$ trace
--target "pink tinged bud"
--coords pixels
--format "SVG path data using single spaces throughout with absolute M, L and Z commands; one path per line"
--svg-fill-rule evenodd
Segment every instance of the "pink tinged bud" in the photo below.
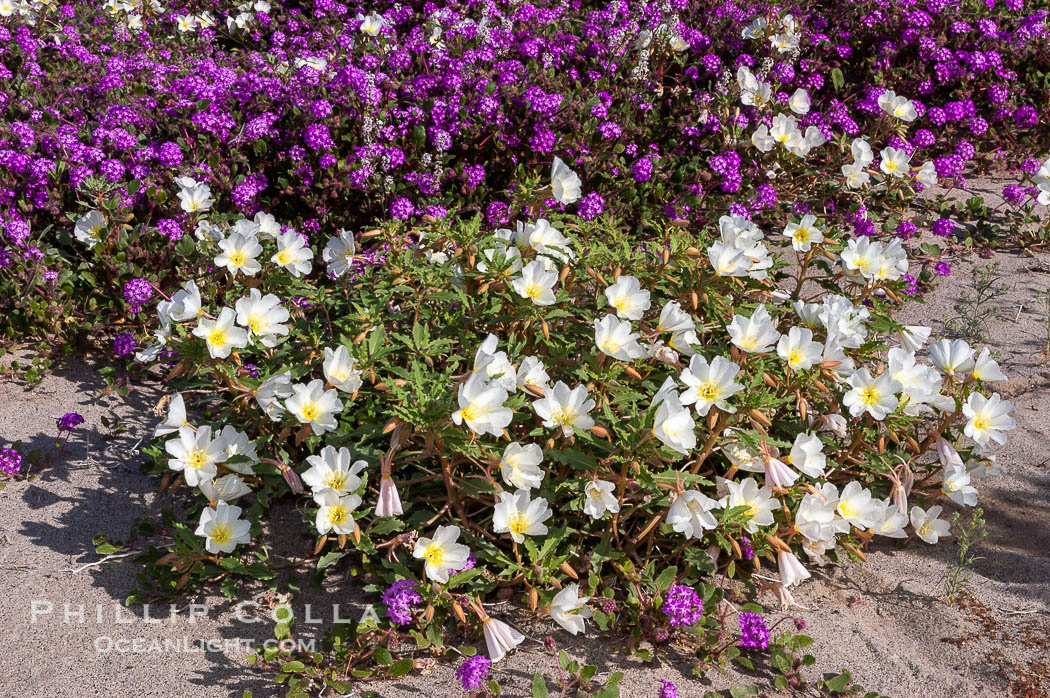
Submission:
M 781 551 L 778 554 L 778 567 L 779 573 L 783 586 L 788 587 L 795 585 L 812 576 L 793 553 Z
M 766 482 L 771 485 L 782 488 L 787 488 L 792 486 L 800 475 L 780 460 L 773 458 L 766 458 L 765 466 Z
M 379 498 L 375 512 L 376 516 L 385 517 L 399 516 L 403 514 L 403 509 L 396 485 L 390 476 L 384 476 L 381 480 Z
M 291 468 L 285 465 L 281 467 L 282 476 L 294 494 L 302 494 L 304 490 L 302 483 L 297 473 Z
M 960 456 L 953 446 L 943 438 L 939 438 L 936 443 L 936 448 L 939 460 L 944 468 L 966 468 Z
M 484 635 L 490 660 L 495 663 L 503 659 L 509 651 L 524 641 L 526 637 L 505 623 L 495 619 L 489 618 L 484 621 L 483 628 Z
M 892 500 L 898 512 L 902 514 L 907 514 L 908 510 L 907 492 L 902 484 L 895 484 L 891 487 L 891 494 Z
M 776 584 L 774 587 L 774 592 L 777 597 L 782 609 L 787 609 L 794 605 L 797 605 L 789 589 L 785 586 L 781 584 Z
M 668 346 L 661 346 L 655 351 L 654 358 L 663 363 L 673 365 L 679 362 L 679 354 Z

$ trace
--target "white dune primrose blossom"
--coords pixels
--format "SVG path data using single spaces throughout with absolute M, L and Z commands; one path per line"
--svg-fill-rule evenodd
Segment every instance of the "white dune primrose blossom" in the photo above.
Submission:
M 171 457 L 168 461 L 168 465 L 171 470 L 182 473 L 187 484 L 192 487 L 197 485 L 203 480 L 213 479 L 217 473 L 217 465 L 225 461 L 227 456 L 221 438 L 212 439 L 212 430 L 210 426 L 201 426 L 196 432 L 189 426 L 178 428 L 177 437 L 165 442 L 165 450 Z
M 594 319 L 595 344 L 601 352 L 615 359 L 626 361 L 632 361 L 643 356 L 646 352 L 638 342 L 639 335 L 632 332 L 632 327 L 629 320 L 618 320 L 615 315 L 609 314 L 600 319 Z
M 639 321 L 650 307 L 650 292 L 641 288 L 639 280 L 635 276 L 621 275 L 616 282 L 605 289 L 604 294 L 610 305 L 615 308 L 618 317 L 629 320 Z
M 962 408 L 963 414 L 968 420 L 964 428 L 964 434 L 981 446 L 987 446 L 990 440 L 1001 445 L 1006 442 L 1006 437 L 1002 432 L 1011 430 L 1016 427 L 1016 421 L 1009 415 L 1013 408 L 1009 401 L 1002 401 L 999 394 L 995 392 L 989 399 L 977 392 L 973 392 L 968 397 Z
M 239 272 L 248 276 L 253 276 L 261 270 L 261 265 L 256 258 L 262 253 L 263 249 L 255 236 L 250 236 L 239 233 L 233 233 L 228 237 L 219 241 L 218 245 L 221 251 L 213 260 L 216 267 L 226 267 L 230 274 L 236 276 Z
M 584 513 L 595 519 L 600 519 L 606 512 L 615 513 L 619 512 L 620 507 L 616 495 L 616 485 L 612 482 L 604 480 L 591 480 L 584 487 L 585 502 L 583 509 Z
M 323 381 L 315 379 L 308 384 L 295 384 L 291 386 L 293 395 L 285 401 L 285 409 L 302 424 L 309 424 L 315 434 L 319 435 L 336 428 L 338 423 L 336 417 L 343 409 L 343 404 L 339 399 L 335 390 L 325 390 Z
M 357 359 L 350 356 L 346 346 L 340 345 L 334 350 L 330 348 L 324 348 L 323 372 L 326 379 L 332 386 L 341 391 L 351 394 L 356 393 L 362 385 L 361 371 L 356 368 Z
M 513 410 L 504 406 L 509 394 L 498 384 L 487 382 L 482 374 L 473 374 L 459 386 L 458 399 L 459 409 L 451 415 L 456 426 L 465 423 L 471 430 L 480 435 L 489 434 L 497 437 L 501 436 L 505 427 L 509 425 L 513 417 Z
M 776 329 L 770 316 L 764 304 L 758 306 L 749 318 L 734 313 L 732 321 L 727 327 L 732 343 L 742 350 L 749 353 L 769 353 L 781 335 Z
M 806 370 L 821 362 L 824 348 L 821 343 L 813 340 L 813 333 L 809 328 L 792 327 L 787 334 L 780 337 L 777 346 L 777 353 L 791 369 L 797 371 Z
M 918 537 L 930 544 L 936 544 L 940 537 L 948 536 L 950 532 L 950 522 L 938 518 L 943 508 L 938 505 L 925 510 L 918 506 L 913 507 L 910 512 L 910 520 Z
M 274 294 L 267 294 L 263 296 L 257 288 L 251 288 L 249 296 L 240 298 L 235 304 L 237 315 L 237 323 L 246 328 L 250 331 L 250 339 L 257 342 L 265 347 L 272 348 L 276 345 L 280 337 L 288 334 L 288 327 L 282 323 L 286 322 L 289 318 L 289 311 L 280 304 L 280 299 Z
M 206 538 L 205 548 L 210 554 L 232 553 L 238 544 L 249 544 L 251 540 L 250 534 L 251 522 L 239 518 L 242 512 L 242 508 L 219 501 L 214 509 L 208 507 L 203 510 L 195 535 Z
M 251 490 L 239 475 L 232 473 L 213 480 L 203 480 L 199 482 L 198 487 L 211 504 L 222 502 L 230 503 L 236 499 L 251 493 Z
M 897 408 L 898 400 L 896 393 L 900 392 L 901 385 L 885 372 L 874 379 L 866 367 L 854 372 L 847 381 L 852 387 L 843 397 L 843 403 L 854 417 L 858 417 L 866 412 L 874 419 L 880 421 Z
M 807 252 L 811 249 L 813 244 L 819 244 L 825 240 L 822 230 L 816 226 L 816 216 L 806 213 L 798 223 L 791 222 L 786 225 L 783 234 L 790 239 L 794 250 L 802 252 Z
M 741 506 L 747 506 L 748 510 L 744 514 L 750 518 L 744 528 L 750 533 L 756 533 L 759 526 L 768 526 L 774 523 L 773 512 L 779 508 L 779 501 L 772 497 L 772 488 L 768 485 L 760 487 L 754 478 L 749 477 L 739 482 L 731 481 L 724 481 L 730 493 L 718 502 L 723 509 L 730 509 Z
M 652 434 L 668 448 L 687 456 L 697 445 L 696 424 L 690 410 L 684 407 L 676 393 L 671 393 L 661 400 L 655 416 Z
M 226 359 L 234 348 L 244 348 L 248 345 L 249 336 L 246 330 L 235 326 L 236 315 L 234 310 L 228 307 L 222 309 L 217 319 L 211 320 L 201 317 L 198 321 L 198 326 L 191 332 L 196 336 L 205 340 L 208 351 L 211 358 Z
M 362 499 L 358 494 L 352 494 L 341 496 L 330 490 L 328 490 L 314 497 L 319 506 L 315 519 L 315 526 L 318 533 L 322 535 L 333 533 L 340 535 L 348 535 L 354 532 L 356 524 L 352 514 L 360 506 Z
M 106 230 L 106 221 L 104 216 L 99 210 L 92 210 L 77 220 L 74 227 L 74 237 L 91 249 L 102 239 L 102 235 Z
M 738 392 L 744 389 L 743 385 L 735 382 L 735 378 L 740 370 L 738 365 L 721 356 L 717 356 L 709 363 L 705 357 L 696 354 L 691 359 L 687 368 L 683 369 L 680 379 L 688 387 L 680 396 L 681 404 L 686 405 L 693 405 L 699 416 L 706 416 L 713 405 L 725 413 L 735 413 L 736 409 L 725 402 Z
M 565 164 L 557 155 L 552 161 L 551 176 L 551 185 L 554 197 L 558 202 L 564 205 L 569 205 L 579 200 L 582 194 L 582 182 L 578 175 Z
M 424 570 L 427 578 L 440 583 L 447 583 L 449 579 L 449 571 L 463 568 L 470 554 L 468 546 L 456 542 L 461 532 L 458 526 L 438 526 L 433 538 L 421 537 L 417 540 L 413 549 L 413 557 L 424 560 Z
M 550 390 L 546 391 L 545 397 L 534 401 L 532 405 L 533 410 L 543 421 L 543 425 L 548 428 L 561 428 L 565 436 L 571 436 L 576 430 L 585 431 L 594 426 L 594 421 L 588 414 L 596 405 L 594 399 L 589 399 L 586 387 L 581 385 L 571 389 L 562 381 L 558 381 Z
M 535 305 L 544 306 L 555 304 L 556 298 L 553 288 L 560 278 L 558 272 L 547 270 L 546 266 L 541 260 L 534 260 L 524 267 L 521 272 L 521 276 L 516 278 L 511 282 L 511 286 L 521 297 L 531 299 Z
M 322 252 L 322 259 L 327 265 L 327 272 L 330 277 L 338 279 L 344 276 L 349 270 L 353 262 L 353 258 L 356 252 L 356 244 L 353 232 L 340 229 L 336 236 L 329 239 Z
M 543 523 L 553 515 L 545 498 L 530 499 L 528 491 L 519 490 L 513 493 L 506 491 L 499 494 L 499 501 L 495 504 L 493 514 L 493 532 L 498 533 L 509 533 L 516 543 L 523 544 L 526 536 L 541 536 L 547 533 L 549 528 Z
M 332 446 L 325 446 L 319 454 L 310 456 L 305 460 L 311 467 L 300 476 L 303 483 L 310 487 L 315 500 L 320 502 L 319 496 L 331 492 L 341 497 L 357 491 L 364 484 L 359 474 L 366 469 L 367 463 L 363 460 L 353 461 L 352 454 L 346 446 L 338 449 Z
M 506 483 L 518 490 L 528 491 L 534 488 L 539 488 L 545 475 L 544 470 L 539 467 L 543 460 L 543 452 L 538 444 L 530 444 L 523 446 L 517 442 L 512 442 L 505 449 L 500 462 L 501 475 Z
M 585 619 L 590 618 L 593 612 L 585 606 L 590 597 L 579 597 L 579 584 L 570 584 L 561 589 L 552 600 L 549 612 L 552 619 L 572 634 L 576 635 L 585 630 Z
M 297 278 L 303 275 L 308 275 L 312 269 L 312 261 L 314 254 L 303 237 L 294 230 L 288 230 L 276 238 L 278 250 L 271 258 L 272 262 L 285 269 Z
M 688 539 L 698 538 L 702 537 L 705 530 L 711 530 L 717 527 L 717 520 L 710 512 L 714 509 L 719 508 L 719 503 L 696 490 L 686 490 L 678 495 L 670 506 L 666 516 L 666 520 L 676 532 L 681 533 Z

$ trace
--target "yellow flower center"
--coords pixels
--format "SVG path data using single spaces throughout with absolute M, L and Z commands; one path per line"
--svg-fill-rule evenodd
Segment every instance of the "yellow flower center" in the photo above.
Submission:
M 801 244 L 808 242 L 810 238 L 809 232 L 805 229 L 800 228 L 794 232 L 793 236 L 795 241 Z
M 103 229 L 102 226 L 95 226 L 90 229 L 89 232 L 90 237 L 96 240 L 99 240 Z
M 481 414 L 481 410 L 473 404 L 461 409 L 461 415 L 464 421 L 471 422 L 476 420 Z
M 225 329 L 219 327 L 215 327 L 208 332 L 207 341 L 210 346 L 225 346 L 227 343 L 227 335 Z
M 233 537 L 232 529 L 229 524 L 224 522 L 214 524 L 209 535 L 216 543 L 223 544 L 229 542 Z
M 253 314 L 248 316 L 248 324 L 251 330 L 255 334 L 259 334 L 268 327 L 268 323 L 264 318 L 257 314 Z
M 423 556 L 427 563 L 433 566 L 438 566 L 442 564 L 445 557 L 445 551 L 441 546 L 435 543 L 431 543 L 425 550 Z
M 612 305 L 619 311 L 623 312 L 628 306 L 628 302 L 626 298 L 622 297 L 618 297 L 612 301 Z
M 328 514 L 329 522 L 334 526 L 340 526 L 346 522 L 349 517 L 349 513 L 344 506 L 337 506 L 330 507 Z
M 920 528 L 918 532 L 920 536 L 927 536 L 930 532 L 931 528 L 929 522 L 924 522 Z
M 881 397 L 881 393 L 873 386 L 864 387 L 860 392 L 860 397 L 861 403 L 867 406 L 872 406 L 878 403 Z
M 346 488 L 347 480 L 347 475 L 340 471 L 333 471 L 326 475 L 323 480 L 325 486 L 335 491 L 341 491 Z
M 788 363 L 793 366 L 798 365 L 804 358 L 801 350 L 797 348 L 794 348 L 788 351 Z
M 277 255 L 277 263 L 281 265 L 288 265 L 291 261 L 291 253 L 286 249 L 280 251 Z
M 238 267 L 243 265 L 246 261 L 246 257 L 245 253 L 241 250 L 236 250 L 229 255 L 229 260 L 231 264 Z
M 554 412 L 552 418 L 555 423 L 562 426 L 573 426 L 575 423 L 579 415 L 576 410 L 569 408 L 560 408 Z
M 718 386 L 713 380 L 706 380 L 701 382 L 697 389 L 699 397 L 709 402 L 712 402 L 716 400 L 718 396 Z
M 514 534 L 523 535 L 528 528 L 528 521 L 522 513 L 516 512 L 509 517 L 507 524 L 510 531 Z
M 305 421 L 312 421 L 318 417 L 320 413 L 319 407 L 314 402 L 310 402 L 302 407 L 302 416 Z
M 978 432 L 985 432 L 990 426 L 990 421 L 987 416 L 978 413 L 973 419 L 973 429 Z
M 857 516 L 859 512 L 853 504 L 852 502 L 848 501 L 839 502 L 838 509 L 843 518 L 849 519 Z
M 525 289 L 525 296 L 535 301 L 543 294 L 543 287 L 539 284 L 534 282 L 527 285 Z
M 205 466 L 208 460 L 205 451 L 199 448 L 193 448 L 186 457 L 186 467 L 195 470 L 197 470 Z
M 752 350 L 756 348 L 758 340 L 756 335 L 752 334 L 749 334 L 742 337 L 740 343 L 741 348 L 748 350 Z

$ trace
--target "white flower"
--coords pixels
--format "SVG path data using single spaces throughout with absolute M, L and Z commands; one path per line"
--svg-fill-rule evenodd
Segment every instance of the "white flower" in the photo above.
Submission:
M 881 420 L 898 407 L 898 399 L 895 394 L 900 391 L 901 385 L 885 372 L 877 378 L 873 378 L 866 367 L 855 372 L 849 377 L 848 382 L 852 387 L 843 397 L 843 403 L 849 410 L 852 417 L 857 417 L 866 412 L 876 420 Z
M 803 580 L 808 579 L 811 575 L 793 553 L 782 551 L 778 551 L 778 570 L 782 586 L 789 587 L 801 583 Z
M 355 494 L 340 496 L 332 491 L 325 491 L 319 495 L 315 495 L 315 499 L 320 506 L 315 519 L 315 525 L 318 533 L 322 535 L 333 533 L 340 535 L 352 534 L 355 528 L 355 523 L 352 513 L 361 503 L 361 497 Z
M 546 371 L 540 358 L 533 356 L 529 356 L 522 359 L 517 371 L 516 384 L 518 388 L 524 389 L 530 386 L 545 392 L 548 388 L 549 376 Z
M 681 380 L 688 388 L 679 396 L 683 405 L 693 404 L 699 416 L 706 416 L 713 405 L 726 413 L 735 413 L 737 409 L 726 404 L 727 400 L 745 387 L 734 380 L 740 369 L 738 365 L 721 356 L 716 356 L 709 364 L 705 357 L 696 354 L 691 359 L 688 367 L 681 372 Z
M 690 411 L 683 406 L 676 394 L 672 393 L 659 402 L 652 431 L 655 437 L 669 448 L 681 454 L 686 455 L 696 447 L 697 441 L 695 430 L 696 424 Z
M 575 430 L 585 431 L 594 426 L 594 421 L 588 413 L 596 404 L 594 400 L 588 399 L 588 393 L 585 387 L 581 385 L 571 389 L 563 382 L 559 381 L 550 390 L 546 391 L 545 397 L 532 402 L 532 408 L 543 421 L 543 425 L 548 428 L 561 428 L 565 436 L 571 436 Z
M 771 151 L 775 147 L 776 141 L 770 134 L 768 127 L 764 124 L 760 124 L 753 133 L 751 141 L 755 148 L 764 153 Z
M 180 427 L 176 438 L 168 440 L 165 444 L 165 451 L 173 457 L 168 460 L 168 465 L 171 470 L 182 473 L 188 486 L 197 486 L 200 481 L 213 479 L 217 473 L 217 465 L 227 459 L 222 438 L 212 439 L 212 431 L 210 426 L 201 426 L 195 434 L 191 427 Z
M 870 146 L 863 138 L 855 138 L 851 144 L 851 153 L 855 162 L 863 169 L 872 163 L 874 159 L 874 155 Z
M 798 223 L 788 223 L 785 227 L 783 235 L 791 239 L 793 249 L 797 251 L 808 252 L 811 248 L 813 244 L 818 244 L 824 241 L 822 230 L 816 227 L 816 216 L 807 213 Z
M 750 318 L 735 314 L 731 323 L 727 327 L 732 343 L 744 351 L 750 353 L 763 353 L 770 352 L 780 336 L 773 323 L 763 303 L 754 312 Z
M 247 236 L 240 233 L 233 233 L 228 237 L 218 242 L 218 246 L 223 251 L 213 259 L 216 267 L 225 267 L 233 276 L 239 272 L 252 277 L 261 270 L 261 265 L 257 260 L 258 255 L 262 252 L 262 247 L 255 236 Z
M 930 544 L 936 544 L 940 537 L 949 535 L 950 527 L 950 522 L 938 518 L 943 508 L 938 505 L 925 510 L 918 506 L 912 508 L 910 514 L 910 520 L 917 534 L 921 539 Z
M 907 122 L 914 121 L 917 117 L 917 112 L 913 102 L 902 96 L 898 96 L 893 90 L 887 90 L 882 93 L 878 99 L 878 103 L 880 107 L 885 113 Z
M 275 347 L 279 337 L 288 334 L 288 327 L 282 323 L 289 319 L 289 311 L 280 305 L 280 300 L 275 294 L 267 294 L 263 297 L 258 289 L 251 288 L 248 296 L 240 299 L 235 303 L 238 324 L 249 329 L 252 337 L 265 347 Z
M 276 238 L 278 251 L 271 257 L 271 261 L 287 270 L 295 277 L 310 273 L 312 269 L 312 260 L 314 253 L 307 245 L 305 240 L 295 230 L 289 230 Z
M 932 161 L 926 161 L 915 175 L 917 181 L 927 187 L 931 187 L 937 185 L 937 174 L 935 166 Z
M 288 371 L 266 379 L 255 391 L 255 396 L 260 408 L 274 421 L 278 420 L 284 411 L 284 406 L 278 401 L 289 397 L 293 394 L 291 384 L 291 375 Z
M 569 584 L 557 593 L 551 602 L 550 611 L 551 618 L 560 625 L 574 635 L 585 630 L 585 618 L 590 618 L 592 614 L 591 610 L 585 606 L 590 597 L 580 597 L 578 584 Z
M 251 490 L 237 474 L 231 473 L 215 480 L 201 480 L 198 485 L 202 493 L 211 503 L 224 502 L 228 503 L 251 492 Z
M 1003 374 L 995 360 L 991 358 L 990 350 L 985 346 L 976 359 L 972 374 L 975 379 L 984 382 L 995 382 L 1006 381 L 1007 377 Z
M 719 506 L 718 502 L 695 490 L 687 490 L 678 495 L 668 510 L 666 520 L 676 532 L 684 534 L 687 539 L 699 538 L 703 536 L 703 531 L 716 528 L 718 522 L 710 512 Z
M 748 532 L 753 533 L 757 532 L 759 526 L 767 526 L 774 523 L 773 512 L 779 508 L 779 502 L 772 498 L 772 488 L 768 485 L 760 488 L 756 480 L 750 477 L 740 482 L 725 481 L 730 493 L 719 502 L 723 509 L 730 509 L 741 506 L 747 506 L 748 510 L 744 514 L 750 518 L 745 528 Z
M 553 158 L 551 173 L 551 185 L 555 199 L 561 204 L 566 205 L 573 203 L 580 199 L 582 182 L 577 174 L 572 170 L 558 157 Z
M 523 446 L 517 442 L 513 442 L 506 447 L 500 462 L 501 475 L 506 483 L 518 490 L 528 491 L 534 488 L 539 488 L 545 473 L 539 466 L 543 460 L 543 452 L 539 445 L 531 444 Z
M 804 115 L 810 111 L 811 101 L 809 94 L 804 88 L 798 88 L 791 96 L 788 102 L 789 107 L 795 114 Z
M 894 538 L 905 538 L 908 534 L 903 530 L 909 521 L 907 514 L 900 512 L 895 504 L 890 499 L 873 501 L 872 506 L 872 516 L 874 523 L 870 530 L 873 534 Z
M 831 334 L 837 335 L 843 347 L 852 348 L 858 348 L 862 345 L 867 334 L 867 330 L 864 323 L 870 315 L 868 309 L 864 307 L 855 307 L 849 299 L 839 295 L 825 296 L 820 314 L 820 320 L 828 332 L 829 338 L 826 344 L 831 344 Z
M 251 441 L 246 433 L 238 430 L 232 426 L 225 425 L 219 435 L 226 455 L 225 467 L 232 471 L 247 475 L 254 475 L 253 465 L 259 462 L 255 446 Z M 234 456 L 243 456 L 248 461 L 231 462 Z
M 605 354 L 618 360 L 629 361 L 642 357 L 646 351 L 638 344 L 638 333 L 632 333 L 630 320 L 618 320 L 615 315 L 609 314 L 598 320 L 594 320 L 595 342 L 598 349 Z
M 850 523 L 839 517 L 838 506 L 839 493 L 834 484 L 830 483 L 823 483 L 818 492 L 810 492 L 804 496 L 795 515 L 795 527 L 807 540 L 815 542 L 833 541 L 837 534 L 850 532 Z
M 963 339 L 954 340 L 942 339 L 929 347 L 929 357 L 931 362 L 943 372 L 952 377 L 962 377 L 973 370 L 975 366 L 974 351 Z
M 641 319 L 646 311 L 650 308 L 650 292 L 642 289 L 639 281 L 635 276 L 623 275 L 618 278 L 614 284 L 607 287 L 604 292 L 609 304 L 615 308 L 618 317 L 630 320 L 637 321 Z
M 257 227 L 257 234 L 268 239 L 274 239 L 281 234 L 281 228 L 273 215 L 260 211 L 254 215 L 253 221 Z
M 872 504 L 872 496 L 870 491 L 866 489 L 857 481 L 850 481 L 843 489 L 838 499 L 837 506 L 837 512 L 844 520 L 861 530 L 867 529 L 874 525 L 874 510 Z
M 767 454 L 763 454 L 763 463 L 766 483 L 775 487 L 785 489 L 792 486 L 799 476 L 794 470 L 785 463 L 777 458 Z
M 533 536 L 541 536 L 547 533 L 548 529 L 543 523 L 553 515 L 545 498 L 530 500 L 528 491 L 519 490 L 513 494 L 506 491 L 499 494 L 499 501 L 494 505 L 493 520 L 493 529 L 495 533 L 509 533 L 516 543 L 523 543 L 526 535 Z
M 85 244 L 90 250 L 101 240 L 102 235 L 106 230 L 106 220 L 102 213 L 96 210 L 92 210 L 77 220 L 74 227 L 74 235 L 77 240 Z
M 384 475 L 381 477 L 379 497 L 375 509 L 375 515 L 379 517 L 388 517 L 399 516 L 403 514 L 403 509 L 400 497 L 395 483 L 390 475 Z
M 977 502 L 978 494 L 976 488 L 971 485 L 971 476 L 961 462 L 955 467 L 945 467 L 943 471 L 941 492 L 956 504 L 966 506 L 974 506 Z
M 341 229 L 335 237 L 330 238 L 322 252 L 322 259 L 326 263 L 329 276 L 336 278 L 340 278 L 345 275 L 351 266 L 356 249 L 356 243 L 352 232 Z
M 155 429 L 153 433 L 153 437 L 165 435 L 177 432 L 180 428 L 189 426 L 185 406 L 184 399 L 179 392 L 174 393 L 169 402 L 165 421 L 161 422 Z
M 800 432 L 795 439 L 788 458 L 788 463 L 797 468 L 809 477 L 816 478 L 823 476 L 826 463 L 826 457 L 822 451 L 823 444 L 815 434 Z
M 181 188 L 177 195 L 179 199 L 182 210 L 188 213 L 193 213 L 210 209 L 212 205 L 211 190 L 206 184 L 197 184 L 190 188 Z
M 840 169 L 845 179 L 846 185 L 852 189 L 858 189 L 867 185 L 870 181 L 870 174 L 865 171 L 864 167 L 855 162 L 851 164 L 842 165 Z
M 479 348 L 475 355 L 473 373 L 479 374 L 489 381 L 510 393 L 514 392 L 517 387 L 517 374 L 515 368 L 504 351 L 496 351 L 498 347 L 498 338 L 493 334 L 489 334 Z
M 583 509 L 584 513 L 595 519 L 601 518 L 606 512 L 617 513 L 620 509 L 618 500 L 615 494 L 616 486 L 613 482 L 603 480 L 590 480 L 584 487 L 585 501 Z
M 521 297 L 531 299 L 535 305 L 544 306 L 555 304 L 556 298 L 553 288 L 558 281 L 560 275 L 555 271 L 548 271 L 542 261 L 534 260 L 522 269 L 521 276 L 513 280 L 511 284 L 514 289 Z
M 497 384 L 487 382 L 481 374 L 473 374 L 459 386 L 458 399 L 459 410 L 452 414 L 452 420 L 457 426 L 465 422 L 470 429 L 479 435 L 490 434 L 497 437 L 501 436 L 505 427 L 509 425 L 513 416 L 512 409 L 503 406 L 509 393 Z
M 360 30 L 363 33 L 373 37 L 379 34 L 385 26 L 385 19 L 376 12 L 373 12 L 363 18 Z
M 483 634 L 485 639 L 490 660 L 495 664 L 503 659 L 509 651 L 524 641 L 526 637 L 502 621 L 490 618 L 486 618 L 483 623 Z
M 571 242 L 563 235 L 561 231 L 553 226 L 545 219 L 540 218 L 534 225 L 523 226 L 523 234 L 527 234 L 529 246 L 539 254 L 538 259 L 544 263 L 544 267 L 549 271 L 556 267 L 553 261 L 564 263 L 575 259 L 575 255 L 571 249 Z
M 229 356 L 233 348 L 243 348 L 247 346 L 248 340 L 248 332 L 234 325 L 236 314 L 232 308 L 223 308 L 216 320 L 209 320 L 203 317 L 199 318 L 197 327 L 193 331 L 194 335 L 205 340 L 211 358 L 225 358 Z
M 344 405 L 339 399 L 335 390 L 324 390 L 324 382 L 319 379 L 314 379 L 308 384 L 298 384 L 292 385 L 293 395 L 285 401 L 285 408 L 302 424 L 310 424 L 314 434 L 320 435 L 337 427 L 336 415 L 342 411 Z
M 672 333 L 676 333 L 684 331 L 695 331 L 695 323 L 693 319 L 689 314 L 682 310 L 680 303 L 676 301 L 668 301 L 661 310 L 659 321 L 656 331 L 660 333 L 668 332 Z
M 306 461 L 311 467 L 301 475 L 302 482 L 311 488 L 315 501 L 320 502 L 319 496 L 329 492 L 341 497 L 357 491 L 362 486 L 363 482 L 359 474 L 366 469 L 367 463 L 363 460 L 353 461 L 351 452 L 345 446 L 338 449 L 331 446 L 325 446 L 318 455 L 309 456 Z
M 425 560 L 425 573 L 428 578 L 439 583 L 447 583 L 449 578 L 449 570 L 461 569 L 465 564 L 469 556 L 469 548 L 465 545 L 456 542 L 460 535 L 460 529 L 456 526 L 438 526 L 433 538 L 420 537 L 413 548 L 413 557 Z
M 903 348 L 911 352 L 917 352 L 923 347 L 928 340 L 932 330 L 928 327 L 915 325 L 911 326 L 905 326 L 903 330 L 898 333 L 898 338 Z
M 1001 401 L 999 394 L 995 392 L 989 399 L 977 392 L 972 392 L 963 406 L 963 414 L 968 420 L 964 428 L 964 434 L 972 439 L 981 446 L 987 446 L 989 439 L 1001 445 L 1005 443 L 1006 439 L 1002 432 L 1014 429 L 1017 425 L 1013 418 L 1008 415 L 1012 410 L 1012 404 L 1006 401 Z
M 752 262 L 745 254 L 743 250 L 737 248 L 731 244 L 718 239 L 708 247 L 708 257 L 713 269 L 718 276 L 725 277 L 739 277 L 748 275 Z
M 823 346 L 820 342 L 813 341 L 813 333 L 809 328 L 792 327 L 787 335 L 782 335 L 777 345 L 777 353 L 788 365 L 793 370 L 806 370 L 822 360 Z
M 340 391 L 352 394 L 357 392 L 362 384 L 361 371 L 354 367 L 358 360 L 350 356 L 346 346 L 340 345 L 335 350 L 324 348 L 323 372 L 327 381 Z
M 891 147 L 886 147 L 880 153 L 880 168 L 883 173 L 895 177 L 903 177 L 908 171 L 910 167 L 910 155 L 904 150 Z
M 180 322 L 198 318 L 201 311 L 201 295 L 195 280 L 189 280 L 183 284 L 183 288 L 173 294 L 168 312 L 172 320 Z
M 199 524 L 194 534 L 206 538 L 205 548 L 208 552 L 213 554 L 233 552 L 237 545 L 250 543 L 250 522 L 239 518 L 242 511 L 240 507 L 229 505 L 225 502 L 219 501 L 215 508 L 205 508 L 202 512 Z

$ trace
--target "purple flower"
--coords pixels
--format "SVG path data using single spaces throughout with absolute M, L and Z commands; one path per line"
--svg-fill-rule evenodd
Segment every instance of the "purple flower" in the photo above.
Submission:
M 632 166 L 632 175 L 635 181 L 639 183 L 643 183 L 647 181 L 652 177 L 653 169 L 653 164 L 650 158 L 644 157 L 637 160 Z
M 58 421 L 57 427 L 60 432 L 67 431 L 71 431 L 85 421 L 81 415 L 75 412 L 71 412 L 62 416 Z
M 124 298 L 128 302 L 130 312 L 134 314 L 141 310 L 141 306 L 150 300 L 153 295 L 154 290 L 151 284 L 148 280 L 141 278 L 133 278 L 125 284 L 123 291 Z
M 456 677 L 460 680 L 465 691 L 474 691 L 480 689 L 490 674 L 491 659 L 482 655 L 476 655 L 465 660 L 457 670 Z
M 462 568 L 453 570 L 454 569 L 449 569 L 449 575 L 451 576 L 473 569 L 477 563 L 477 556 L 473 553 L 469 553 L 467 559 Z
M 955 227 L 955 223 L 949 219 L 942 218 L 933 223 L 932 230 L 933 234 L 942 237 L 949 237 L 954 233 Z
M 582 220 L 589 221 L 594 220 L 604 212 L 605 206 L 605 201 L 602 196 L 593 190 L 583 197 L 577 205 L 577 213 Z
M 117 335 L 114 340 L 113 345 L 114 354 L 119 357 L 125 357 L 135 352 L 137 345 L 131 332 L 124 332 Z
M 752 545 L 749 539 L 745 535 L 741 541 L 741 551 L 745 559 L 750 560 L 754 558 L 754 553 Z
M 13 448 L 4 448 L 0 450 L 0 470 L 10 475 L 14 475 L 20 471 L 22 466 L 22 458 L 18 451 Z
M 672 682 L 665 680 L 661 680 L 661 686 L 659 690 L 657 698 L 679 698 L 676 687 Z
M 1025 193 L 1023 188 L 1017 185 L 1008 185 L 1003 188 L 1002 195 L 1006 201 L 1013 205 L 1018 205 L 1023 201 Z
M 489 204 L 486 210 L 486 217 L 489 223 L 493 225 L 503 225 L 509 222 L 510 218 L 509 210 L 509 206 L 503 202 L 496 201 Z
M 945 261 L 941 261 L 935 265 L 935 269 L 936 273 L 942 276 L 949 276 L 951 272 L 951 268 L 949 263 Z
M 763 617 L 753 612 L 744 612 L 739 615 L 738 620 L 741 632 L 739 647 L 764 650 L 768 649 L 770 634 Z
M 703 605 L 701 600 L 693 589 L 684 585 L 673 585 L 668 590 L 661 608 L 662 613 L 667 617 L 670 625 L 674 627 L 680 627 L 692 625 L 701 619 L 703 612 Z
M 414 204 L 408 198 L 400 197 L 392 202 L 390 209 L 390 214 L 392 218 L 402 220 L 407 220 L 416 213 Z
M 387 617 L 398 625 L 405 625 L 411 622 L 413 611 L 417 609 L 422 601 L 422 597 L 416 589 L 416 581 L 402 579 L 395 582 L 382 594 L 382 602 L 386 608 Z

